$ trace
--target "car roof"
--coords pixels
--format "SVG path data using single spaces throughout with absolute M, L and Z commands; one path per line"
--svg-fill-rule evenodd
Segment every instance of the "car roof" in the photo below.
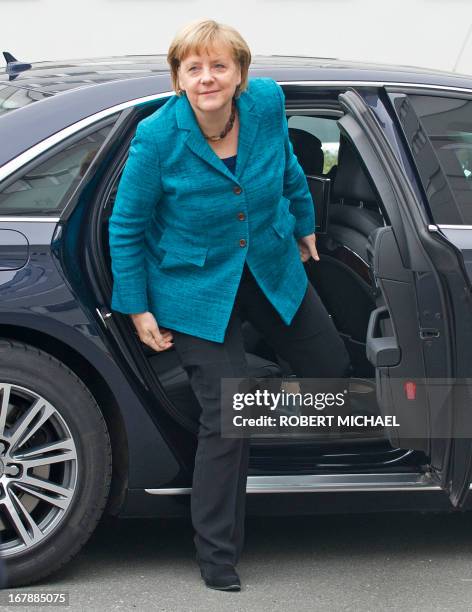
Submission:
M 342 60 L 337 58 L 278 55 L 256 55 L 252 57 L 251 72 L 263 72 L 277 80 L 279 73 L 291 72 L 292 80 L 302 80 L 369 80 L 442 85 L 447 86 L 472 87 L 472 76 L 456 73 L 412 66 L 405 66 Z M 148 76 L 170 74 L 165 54 L 159 55 L 130 55 L 58 61 L 33 62 L 30 69 L 22 72 L 9 84 L 16 86 L 25 87 L 52 94 L 73 89 L 97 85 L 119 80 L 124 80 Z M 0 74 L 0 84 L 8 80 L 8 74 Z
M 10 81 L 7 74 L 0 74 L 0 87 L 5 85 L 36 92 L 35 102 L 6 113 L 0 116 L 0 167 L 35 145 L 84 119 L 118 105 L 142 98 L 153 97 L 166 92 L 173 93 L 169 69 L 165 55 L 133 55 L 49 62 L 37 62 Z M 378 83 L 400 83 L 472 89 L 472 76 L 408 66 L 402 66 L 346 61 L 334 58 L 321 58 L 298 56 L 256 55 L 251 62 L 249 77 L 270 77 L 283 83 L 303 81 L 350 83 L 355 82 Z

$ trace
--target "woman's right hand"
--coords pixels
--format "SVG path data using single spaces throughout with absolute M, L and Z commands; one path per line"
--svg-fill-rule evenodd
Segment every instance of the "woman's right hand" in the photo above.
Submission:
M 151 312 L 142 312 L 144 313 L 132 314 L 129 315 L 131 318 L 136 329 L 137 334 L 142 342 L 154 350 L 158 352 L 166 350 L 173 346 L 173 337 L 171 331 L 163 328 L 159 329 L 156 320 Z

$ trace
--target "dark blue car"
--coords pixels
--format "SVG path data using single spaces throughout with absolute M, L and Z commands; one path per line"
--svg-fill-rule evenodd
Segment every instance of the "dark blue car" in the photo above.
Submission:
M 472 78 L 413 68 L 361 64 L 323 58 L 255 56 L 249 75 L 274 77 L 285 90 L 289 131 L 295 152 L 310 181 L 317 209 L 319 262 L 306 262 L 307 275 L 319 293 L 349 351 L 353 366 L 351 415 L 372 416 L 369 427 L 315 430 L 309 436 L 253 436 L 247 489 L 249 514 L 300 514 L 387 509 L 447 510 L 468 509 L 472 467 L 470 383 L 472 376 Z M 103 512 L 122 517 L 187 517 L 200 408 L 173 349 L 157 354 L 140 342 L 129 317 L 110 309 L 112 281 L 108 243 L 108 224 L 119 179 L 137 123 L 173 95 L 165 56 L 129 56 L 27 65 L 6 53 L 7 67 L 0 81 L 0 551 L 7 563 L 10 585 L 24 585 L 45 577 L 68 561 L 90 536 Z M 290 369 L 247 322 L 243 329 L 252 377 L 290 379 Z M 378 424 L 382 415 L 396 416 L 400 426 Z

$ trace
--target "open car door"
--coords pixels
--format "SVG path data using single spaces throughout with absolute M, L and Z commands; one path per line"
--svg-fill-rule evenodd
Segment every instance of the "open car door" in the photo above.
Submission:
M 472 472 L 472 303 L 471 282 L 464 263 L 464 253 L 458 245 L 431 223 L 419 189 L 413 176 L 408 154 L 402 144 L 394 148 L 388 139 L 400 139 L 400 134 L 393 131 L 390 118 L 380 98 L 374 95 L 376 110 L 375 114 L 359 92 L 351 90 L 339 95 L 339 100 L 346 113 L 338 122 L 342 135 L 353 145 L 376 190 L 390 224 L 375 230 L 368 238 L 373 279 L 378 291 L 378 307 L 372 312 L 367 337 L 367 355 L 376 370 L 377 398 L 381 413 L 393 417 L 395 425 L 386 428 L 392 446 L 420 450 L 429 457 L 424 476 L 433 479 L 447 492 L 453 505 L 459 508 L 463 506 L 470 487 Z

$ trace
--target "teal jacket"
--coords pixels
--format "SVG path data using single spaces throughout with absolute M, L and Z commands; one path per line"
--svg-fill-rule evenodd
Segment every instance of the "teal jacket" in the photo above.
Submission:
M 109 225 L 109 239 L 113 278 L 112 309 L 124 313 L 152 312 L 160 326 L 221 343 L 224 339 L 245 261 L 262 290 L 286 324 L 290 323 L 303 298 L 308 281 L 295 239 L 315 232 L 314 206 L 305 176 L 289 141 L 283 90 L 271 78 L 254 78 L 236 101 L 240 124 L 236 168 L 234 176 L 205 140 L 188 99 L 174 95 L 162 107 L 138 123 L 119 185 Z

